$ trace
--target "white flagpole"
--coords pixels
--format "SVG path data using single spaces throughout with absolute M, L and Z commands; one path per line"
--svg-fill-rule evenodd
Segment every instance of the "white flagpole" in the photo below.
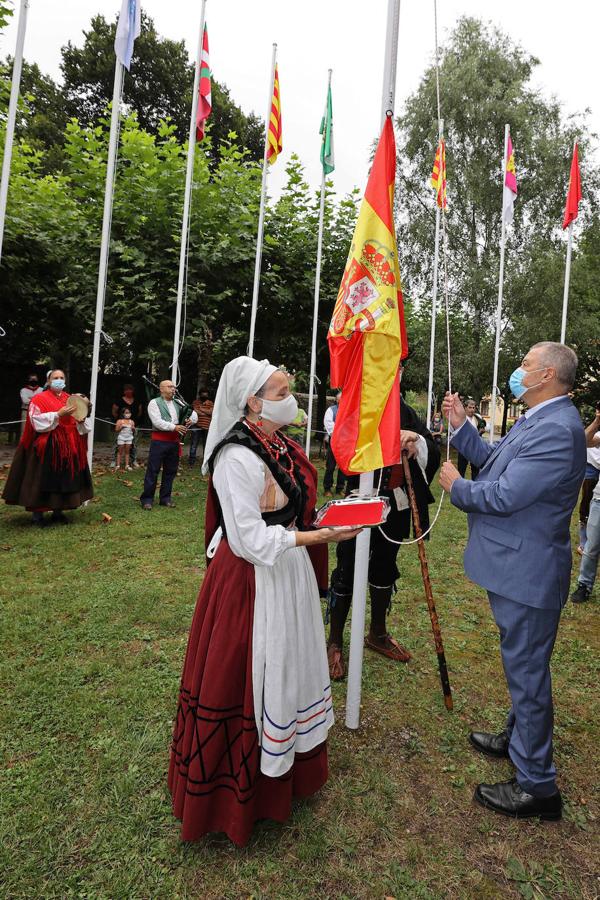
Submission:
M 566 262 L 565 276 L 563 300 L 560 343 L 564 344 L 566 336 L 566 328 L 568 304 L 572 248 L 573 226 L 572 220 L 568 227 L 568 238 Z M 577 140 L 574 140 L 573 153 L 575 153 L 575 149 L 577 145 Z
M 506 224 L 504 212 L 504 199 L 508 143 L 510 128 L 508 122 L 505 126 L 504 149 L 502 164 L 502 212 L 499 279 L 498 298 L 496 321 L 495 352 L 494 358 L 493 381 L 490 409 L 490 427 L 489 440 L 491 444 L 494 440 L 498 374 L 503 294 L 504 264 L 505 258 Z
M 326 189 L 326 177 L 325 170 L 323 167 L 321 186 L 316 268 L 315 277 L 314 302 L 312 336 L 310 370 L 306 441 L 305 449 L 306 455 L 310 458 L 310 452 L 314 390 L 316 369 L 316 342 L 317 334 L 321 268 L 325 201 Z M 332 69 L 328 70 L 328 93 L 331 85 Z M 328 109 L 327 100 L 325 109 Z
M 568 228 L 568 238 L 566 263 L 564 289 L 563 298 L 562 317 L 560 343 L 564 345 L 566 336 L 566 330 L 568 302 L 571 262 L 573 230 L 573 223 L 570 221 Z
M 17 108 L 18 104 L 23 57 L 23 52 L 29 4 L 29 0 L 21 0 L 17 36 L 13 66 L 11 89 L 6 126 L 5 141 L 0 189 L 0 263 L 1 261 L 8 192 Z
M 439 257 L 441 208 L 438 204 L 436 196 L 436 218 L 435 233 L 432 300 L 432 311 L 428 388 L 428 400 L 426 426 L 430 429 L 432 416 L 431 412 L 432 406 L 434 369 L 435 343 L 437 308 Z M 438 148 L 443 134 L 443 120 L 439 120 L 438 127 Z
M 267 157 L 269 128 L 273 93 L 277 51 L 277 44 L 273 43 L 271 74 L 269 84 L 269 93 L 265 129 L 265 144 L 264 151 L 260 207 L 257 240 L 253 292 L 248 350 L 248 356 L 253 357 L 257 309 L 260 281 L 266 197 L 268 162 Z
M 185 186 L 181 236 L 179 268 L 174 335 L 173 354 L 171 368 L 171 380 L 178 385 L 179 379 L 179 365 L 181 318 L 183 299 L 186 277 L 189 221 L 193 181 L 196 138 L 196 121 L 199 97 L 198 97 L 203 46 L 206 8 L 206 0 L 202 0 L 200 23 L 200 32 L 196 60 L 191 109 Z
M 100 345 L 102 330 L 109 252 L 113 197 L 120 115 L 121 98 L 123 82 L 123 66 L 117 57 L 115 67 L 106 178 L 102 230 L 93 343 L 93 349 L 91 373 L 90 398 L 93 408 L 91 419 L 91 429 L 88 435 L 88 465 L 92 470 L 97 394 L 97 384 L 99 364 Z
M 370 529 L 364 529 L 356 538 L 355 560 L 351 624 L 351 631 L 346 702 L 346 728 L 357 729 L 360 723 L 360 709 L 365 620 L 370 540 Z M 400 6 L 400 0 L 388 0 L 388 6 L 381 117 L 381 130 L 387 117 L 394 112 Z M 360 475 L 359 492 L 363 495 L 370 495 L 373 489 L 373 471 Z

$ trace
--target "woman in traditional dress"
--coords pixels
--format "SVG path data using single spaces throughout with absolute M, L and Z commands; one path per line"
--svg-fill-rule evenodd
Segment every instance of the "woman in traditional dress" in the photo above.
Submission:
M 205 451 L 203 470 L 211 473 L 208 490 L 205 535 L 209 565 L 196 606 L 187 646 L 171 752 L 169 782 L 175 815 L 182 820 L 182 840 L 198 840 L 209 832 L 225 832 L 236 845 L 246 845 L 256 819 L 267 818 L 282 822 L 290 815 L 292 797 L 304 798 L 318 791 L 327 780 L 327 733 L 334 720 L 319 592 L 327 588 L 327 542 L 353 538 L 357 530 L 310 530 L 316 497 L 317 472 L 297 444 L 277 430 L 293 421 L 297 411 L 287 375 L 268 363 L 241 356 L 225 366 L 217 393 Z
M 69 523 L 63 511 L 77 508 L 85 501 L 93 497 L 92 482 L 87 462 L 87 434 L 92 428 L 88 417 L 80 423 L 73 417 L 74 407 L 69 401 L 70 395 L 65 392 L 65 375 L 60 369 L 49 372 L 48 389 L 32 398 L 29 406 L 27 419 L 20 442 L 17 448 L 2 496 L 7 504 L 23 506 L 32 513 L 32 523 L 42 526 L 51 522 L 65 524 Z M 47 511 L 52 511 L 52 517 L 48 522 L 43 515 Z

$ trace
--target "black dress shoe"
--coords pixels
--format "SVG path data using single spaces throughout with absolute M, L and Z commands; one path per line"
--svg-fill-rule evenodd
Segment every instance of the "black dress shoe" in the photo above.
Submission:
M 515 818 L 539 818 L 543 820 L 559 820 L 562 816 L 562 800 L 559 790 L 547 797 L 537 797 L 524 791 L 515 778 L 509 781 L 492 784 L 479 783 L 474 794 L 474 800 L 481 805 L 498 813 Z
M 510 758 L 508 752 L 509 738 L 505 730 L 498 734 L 494 734 L 475 732 L 470 733 L 469 738 L 470 742 L 475 749 L 484 754 L 497 758 Z

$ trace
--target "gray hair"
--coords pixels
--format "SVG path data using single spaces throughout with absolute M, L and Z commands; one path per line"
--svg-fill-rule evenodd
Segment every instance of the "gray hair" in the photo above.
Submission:
M 570 391 L 574 386 L 578 361 L 577 355 L 572 349 L 561 343 L 548 341 L 543 341 L 533 345 L 531 349 L 538 349 L 541 351 L 540 358 L 542 363 L 547 366 L 555 369 L 556 373 L 556 377 L 560 384 Z

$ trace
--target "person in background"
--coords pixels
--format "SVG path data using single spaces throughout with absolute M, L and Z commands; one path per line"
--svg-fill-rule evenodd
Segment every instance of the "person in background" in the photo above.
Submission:
M 476 412 L 476 402 L 471 398 L 466 398 L 463 402 L 464 409 L 466 414 L 466 422 L 472 427 L 481 435 L 482 431 L 485 431 L 485 422 L 479 418 Z M 469 462 L 465 456 L 458 452 L 457 467 L 461 477 L 465 477 Z M 471 477 L 473 481 L 477 476 L 479 469 L 471 463 Z
M 590 503 L 600 476 L 600 435 L 594 434 L 594 439 L 591 445 L 588 442 L 587 453 L 587 462 L 585 476 L 582 484 L 580 505 L 579 510 L 579 544 L 576 551 L 581 555 L 585 548 L 587 537 L 587 523 L 590 510 Z M 600 411 L 600 402 L 596 407 L 596 416 Z
M 323 485 L 325 496 L 332 497 L 333 479 L 337 463 L 331 447 L 331 439 L 334 430 L 336 417 L 341 399 L 341 391 L 337 391 L 334 404 L 330 405 L 327 409 L 324 416 L 325 441 L 327 445 L 326 465 Z M 346 477 L 342 470 L 338 468 L 336 487 L 336 493 L 343 494 L 344 492 Z
M 52 523 L 69 524 L 63 511 L 77 508 L 93 497 L 92 481 L 87 461 L 87 435 L 91 428 L 89 416 L 82 423 L 73 419 L 74 406 L 69 401 L 70 395 L 65 392 L 65 376 L 63 370 L 55 370 L 49 373 L 48 389 L 36 395 L 30 402 L 25 428 L 15 455 L 2 496 L 7 504 L 23 506 L 32 513 L 32 524 L 41 526 Z M 48 523 L 42 514 L 52 510 L 52 518 Z
M 298 405 L 298 411 L 294 420 L 286 429 L 286 433 L 294 440 L 299 443 L 304 443 L 305 439 L 308 416 L 305 410 Z
M 515 400 L 523 400 L 527 409 L 503 439 L 490 445 L 466 422 L 466 413 L 456 394 L 447 393 L 442 408 L 450 423 L 452 445 L 480 469 L 476 481 L 464 480 L 450 461 L 443 464 L 439 481 L 454 507 L 468 513 L 469 536 L 464 555 L 465 574 L 486 590 L 500 637 L 500 650 L 512 706 L 500 733 L 470 732 L 470 743 L 477 751 L 491 757 L 511 760 L 516 769 L 515 778 L 493 784 L 479 783 L 473 799 L 486 808 L 513 818 L 535 817 L 557 821 L 562 815 L 562 802 L 553 761 L 553 707 L 550 662 L 557 635 L 561 611 L 568 598 L 572 562 L 570 524 L 585 469 L 586 441 L 580 417 L 569 397 L 575 381 L 577 357 L 571 348 L 555 342 L 543 342 L 533 345 L 508 381 Z
M 581 560 L 577 587 L 571 597 L 572 602 L 577 603 L 588 601 L 595 582 L 600 554 L 600 483 L 597 479 L 589 507 L 589 515 L 587 519 L 587 536 Z M 597 404 L 595 420 L 585 430 L 587 448 L 600 448 L 600 404 Z
M 34 373 L 29 375 L 20 391 L 21 413 L 21 436 L 25 427 L 30 402 L 33 397 L 42 392 L 42 388 L 40 387 L 37 375 Z
M 367 648 L 395 662 L 409 662 L 412 654 L 389 633 L 387 623 L 393 596 L 398 594 L 396 583 L 401 579 L 397 561 L 401 542 L 410 537 L 411 516 L 402 463 L 374 472 L 374 484 L 378 486 L 378 493 L 388 498 L 390 503 L 390 512 L 384 526 L 372 529 L 368 573 L 371 619 L 365 642 Z M 429 506 L 435 501 L 429 486 L 440 464 L 440 452 L 425 424 L 414 409 L 400 397 L 401 447 L 407 454 L 421 526 L 424 533 L 429 529 Z M 336 565 L 331 575 L 330 588 L 330 630 L 327 648 L 330 679 L 338 681 L 345 676 L 346 668 L 343 653 L 344 629 L 352 601 L 356 541 L 352 540 L 336 547 Z M 359 476 L 349 476 L 347 486 L 347 493 L 359 487 Z M 405 361 L 400 365 L 398 378 L 402 378 L 405 365 Z
M 123 417 L 116 421 L 115 429 L 117 436 L 117 455 L 116 468 L 120 470 L 123 460 L 126 470 L 131 470 L 130 456 L 135 434 L 135 422 L 131 417 L 131 413 L 129 409 L 125 409 L 123 413 Z
M 112 417 L 115 422 L 123 418 L 126 410 L 129 410 L 131 419 L 135 422 L 141 422 L 142 414 L 143 410 L 141 402 L 136 399 L 134 386 L 130 382 L 123 385 L 122 396 L 116 400 L 112 405 L 111 411 Z M 139 464 L 137 462 L 136 433 L 134 429 L 133 441 L 130 447 L 130 465 L 137 468 Z M 118 445 L 118 440 L 115 441 L 113 460 L 110 467 L 113 468 L 117 465 Z
M 193 401 L 192 406 L 197 415 L 197 425 L 191 428 L 191 441 L 188 461 L 190 466 L 195 466 L 198 448 L 200 446 L 202 455 L 203 455 L 214 406 L 213 401 L 209 399 L 208 391 L 205 388 L 200 390 L 197 399 Z
M 431 422 L 431 434 L 434 441 L 439 447 L 442 442 L 442 438 L 444 431 L 443 417 L 439 411 L 436 411 Z
M 196 424 L 198 417 L 194 410 L 189 418 L 184 418 L 186 408 L 180 401 L 175 399 L 176 387 L 172 380 L 164 380 L 159 384 L 160 396 L 151 400 L 148 406 L 148 415 L 153 426 L 143 490 L 140 500 L 143 510 L 151 510 L 159 474 L 162 470 L 159 500 L 161 506 L 174 507 L 171 497 L 173 483 L 178 469 L 181 452 L 180 438 L 185 436 L 190 425 Z

